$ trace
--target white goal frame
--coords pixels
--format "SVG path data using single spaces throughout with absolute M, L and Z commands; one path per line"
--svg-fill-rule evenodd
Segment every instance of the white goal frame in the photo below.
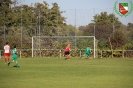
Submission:
M 96 58 L 96 41 L 95 36 L 32 36 L 32 57 L 34 57 L 34 38 L 39 38 L 37 39 L 44 38 L 52 38 L 52 39 L 56 38 L 60 39 L 61 38 L 65 38 L 63 39 L 68 38 L 75 38 L 76 41 L 76 38 L 93 38 L 94 44 L 93 42 L 94 46 L 93 48 L 94 54 L 93 52 L 94 56 L 93 54 L 94 58 Z M 86 45 L 86 47 L 87 47 L 87 46 Z

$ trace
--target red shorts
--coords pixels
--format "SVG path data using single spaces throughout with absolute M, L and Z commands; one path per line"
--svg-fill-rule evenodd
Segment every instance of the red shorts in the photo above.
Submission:
M 11 53 L 4 53 L 4 56 L 8 56 L 9 58 L 10 54 Z

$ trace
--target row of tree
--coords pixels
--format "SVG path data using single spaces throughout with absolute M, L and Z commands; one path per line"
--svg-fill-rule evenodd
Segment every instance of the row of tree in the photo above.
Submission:
M 129 49 L 127 50 L 133 49 L 133 41 L 132 43 L 133 37 L 132 38 L 133 34 L 133 23 L 128 23 L 127 25 L 123 25 L 119 20 L 114 14 L 107 14 L 107 12 L 101 12 L 101 13 L 94 16 L 94 20 L 92 20 L 92 23 L 91 23 L 85 27 L 81 27 L 78 29 L 84 29 L 84 35 L 92 35 L 94 34 L 96 38 L 99 42 L 98 43 L 99 48 L 102 49 L 123 49 L 121 50 Z
M 133 49 L 133 41 L 132 43 L 133 37 L 133 23 L 128 23 L 127 25 L 123 25 L 119 20 L 114 14 L 109 14 L 106 12 L 101 12 L 100 14 L 96 14 L 93 18 L 92 22 L 85 26 L 81 26 L 77 28 L 74 26 L 66 24 L 66 18 L 62 16 L 62 13 L 65 13 L 65 11 L 60 11 L 60 8 L 57 3 L 52 3 L 52 7 L 50 8 L 49 9 L 49 4 L 45 1 L 42 3 L 34 3 L 36 4 L 30 6 L 28 5 L 21 5 L 21 3 L 17 3 L 20 1 L 18 0 L 0 0 L 0 42 L 1 44 L 0 49 L 3 49 L 3 44 L 7 41 L 12 41 L 12 44 L 15 44 L 17 42 L 19 47 L 21 46 L 20 42 L 24 42 L 21 48 L 31 48 L 31 41 L 27 41 L 33 36 L 75 36 L 76 33 L 76 36 L 88 36 L 95 35 L 95 36 L 98 41 L 98 47 L 101 49 Z M 19 40 L 22 38 L 22 41 Z

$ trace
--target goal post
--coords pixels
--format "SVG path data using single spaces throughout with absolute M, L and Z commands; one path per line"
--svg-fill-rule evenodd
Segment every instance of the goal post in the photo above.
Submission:
M 76 56 L 76 52 L 78 56 L 82 54 L 86 48 L 87 47 L 89 46 L 93 52 L 93 58 L 97 57 L 96 56 L 96 41 L 95 36 L 33 36 L 32 39 L 32 57 L 38 57 L 51 56 L 49 55 L 54 56 L 58 56 L 59 54 L 60 49 L 62 52 L 60 53 L 63 53 L 63 49 L 65 48 L 67 44 L 70 44 L 71 46 L 72 51 L 73 49 L 72 54 L 74 56 Z M 56 52 L 53 52 L 54 51 Z

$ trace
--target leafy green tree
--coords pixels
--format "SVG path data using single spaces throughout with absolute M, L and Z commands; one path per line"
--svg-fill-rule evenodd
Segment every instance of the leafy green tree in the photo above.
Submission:
M 21 42 L 20 39 L 22 33 L 23 35 L 23 40 L 27 40 L 29 36 L 30 37 L 35 35 L 39 35 L 39 31 L 40 32 L 40 36 L 44 35 L 46 36 L 50 35 L 50 36 L 54 35 L 58 35 L 58 34 L 60 31 L 63 35 L 63 32 L 67 30 L 65 28 L 66 24 L 64 24 L 65 20 L 65 19 L 62 15 L 63 11 L 60 11 L 60 9 L 57 3 L 53 3 L 52 6 L 52 8 L 49 8 L 49 4 L 45 1 L 42 3 L 36 3 L 32 6 L 24 5 L 16 5 L 18 4 L 18 0 L 1 0 L 0 3 L 0 34 L 3 35 L 4 33 L 3 29 L 4 30 L 5 28 L 6 35 L 6 39 L 7 41 L 10 40 L 12 41 L 13 39 L 12 38 L 16 36 L 18 36 L 15 41 L 17 41 Z M 3 36 L 0 36 L 1 41 L 3 38 Z M 3 45 L 2 43 L 1 45 Z M 13 37 L 10 37 L 11 36 Z M 24 41 L 23 42 L 24 44 Z
M 107 12 L 101 12 L 100 14 L 96 14 L 94 17 L 94 18 L 90 24 L 86 26 L 86 30 L 85 28 L 84 33 L 86 35 L 95 35 L 96 39 L 101 40 L 98 44 L 101 44 L 98 46 L 101 46 L 102 48 L 106 48 L 111 46 L 106 43 L 108 42 L 110 37 L 112 37 L 113 34 L 115 30 L 120 30 L 121 26 L 121 24 L 122 24 L 114 14 L 107 14 Z M 116 47 L 120 47 L 118 46 L 120 45 L 116 46 Z M 118 39 L 117 37 L 116 39 Z M 116 42 L 115 40 L 114 42 Z
M 124 32 L 122 32 L 121 30 L 118 30 L 114 31 L 115 32 L 111 35 L 111 39 L 110 39 L 114 50 L 115 49 L 122 48 L 127 42 L 126 36 L 125 36 Z
M 60 32 L 58 28 L 58 27 L 62 28 L 61 27 L 66 26 L 64 25 L 65 19 L 61 14 L 64 12 L 62 11 L 60 11 L 60 9 L 57 3 L 52 3 L 52 8 L 50 10 L 50 22 L 49 27 L 50 25 L 53 29 L 52 30 L 52 35 L 60 35 L 58 33 Z
M 6 34 L 7 36 L 9 29 L 8 31 L 7 27 L 11 26 L 10 21 L 12 16 L 11 12 L 12 14 L 11 10 L 11 6 L 12 2 L 11 0 L 0 0 L 0 33 L 1 37 L 0 35 L 0 48 L 4 49 L 3 48 L 3 46 L 1 46 L 1 45 L 5 44 Z
M 12 1 L 10 0 L 0 0 L 0 27 L 5 26 L 10 26 L 11 25 L 10 22 L 12 16 L 11 13 L 11 7 Z M 8 33 L 8 30 L 7 31 Z
M 105 24 L 110 25 L 114 25 L 115 29 L 116 29 L 120 28 L 121 24 L 121 23 L 117 17 L 113 14 L 107 14 L 107 12 L 101 12 L 99 16 L 99 14 L 97 14 L 94 16 L 94 20 L 91 21 L 97 25 L 97 24 L 104 25 L 102 24 L 107 25 Z

